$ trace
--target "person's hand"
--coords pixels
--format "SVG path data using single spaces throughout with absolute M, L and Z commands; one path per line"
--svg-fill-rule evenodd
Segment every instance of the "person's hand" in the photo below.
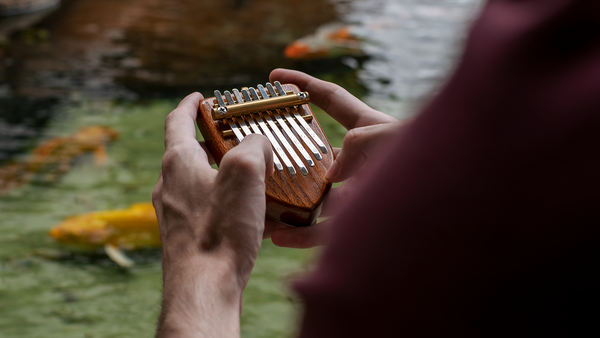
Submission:
M 274 173 L 271 145 L 265 137 L 260 135 L 251 135 L 225 155 L 218 171 L 211 168 L 208 155 L 196 139 L 195 120 L 202 94 L 194 93 L 187 96 L 167 118 L 165 124 L 165 151 L 160 178 L 153 192 L 153 203 L 157 214 L 162 242 L 163 278 L 163 306 L 158 328 L 158 337 L 176 336 L 185 337 L 189 335 L 222 337 L 239 336 L 239 316 L 241 296 L 256 260 L 263 237 L 266 210 L 265 187 L 265 177 Z
M 338 85 L 320 80 L 301 72 L 276 68 L 270 75 L 270 82 L 294 83 L 301 89 L 310 93 L 311 101 L 330 115 L 345 127 L 348 131 L 344 139 L 342 148 L 337 153 L 337 157 L 326 175 L 327 179 L 332 182 L 344 182 L 341 187 L 331 189 L 325 200 L 321 217 L 334 216 L 340 201 L 345 200 L 353 191 L 356 185 L 354 176 L 374 154 L 376 149 L 391 136 L 398 132 L 401 126 L 405 124 L 390 116 L 371 108 Z M 272 230 L 271 237 L 273 243 L 279 246 L 298 248 L 307 248 L 322 244 L 324 240 L 327 221 L 307 227 L 294 228 L 286 227 L 278 227 Z

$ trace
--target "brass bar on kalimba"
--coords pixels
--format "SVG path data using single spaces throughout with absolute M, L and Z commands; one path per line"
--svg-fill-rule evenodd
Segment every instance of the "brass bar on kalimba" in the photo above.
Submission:
M 310 103 L 309 93 L 303 92 L 306 95 L 300 95 L 304 98 L 302 99 L 297 95 L 288 95 L 265 99 L 263 100 L 256 100 L 233 105 L 229 105 L 225 106 L 225 112 L 218 110 L 223 107 L 220 104 L 212 109 L 212 116 L 214 120 L 218 120 L 235 116 L 246 115 L 244 114 L 262 112 L 275 109 L 300 105 Z

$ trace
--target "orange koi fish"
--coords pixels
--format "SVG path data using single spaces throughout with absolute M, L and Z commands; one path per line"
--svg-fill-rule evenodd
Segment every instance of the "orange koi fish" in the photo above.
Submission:
M 103 164 L 106 160 L 106 144 L 119 138 L 119 133 L 115 130 L 109 127 L 103 126 L 87 126 L 80 129 L 72 135 L 65 137 L 57 137 L 46 141 L 42 143 L 33 150 L 29 159 L 25 161 L 10 163 L 0 167 L 0 194 L 30 181 L 40 174 L 44 175 L 45 180 L 49 181 L 53 181 L 60 175 L 66 173 L 69 169 L 74 158 L 88 152 L 93 152 L 97 164 Z
M 94 249 L 103 248 L 108 256 L 119 265 L 127 268 L 135 263 L 123 253 L 121 249 L 156 248 L 161 246 L 160 236 L 157 218 L 151 202 L 134 204 L 127 209 L 92 212 L 67 218 L 61 223 L 55 226 L 50 230 L 49 235 L 58 243 L 78 249 Z
M 315 33 L 301 38 L 293 42 L 286 47 L 284 53 L 287 58 L 294 59 L 309 60 L 331 58 L 335 58 L 345 56 L 352 56 L 356 57 L 365 56 L 364 52 L 361 47 L 362 43 L 362 39 L 354 34 L 353 34 L 350 26 L 337 23 L 323 25 L 318 28 Z

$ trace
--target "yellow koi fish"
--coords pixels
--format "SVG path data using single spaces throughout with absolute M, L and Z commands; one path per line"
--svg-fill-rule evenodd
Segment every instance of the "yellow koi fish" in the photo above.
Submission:
M 158 222 L 151 202 L 134 204 L 127 209 L 103 211 L 98 211 L 70 217 L 50 230 L 49 235 L 59 243 L 81 249 L 94 249 L 103 248 L 108 256 L 120 266 L 128 267 L 133 265 L 133 261 L 124 254 L 120 249 L 155 248 L 161 246 Z

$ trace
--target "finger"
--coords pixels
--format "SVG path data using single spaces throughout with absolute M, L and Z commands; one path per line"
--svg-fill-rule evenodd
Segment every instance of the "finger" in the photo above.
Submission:
M 265 186 L 265 177 L 273 173 L 272 147 L 266 137 L 254 134 L 246 137 L 240 144 L 229 151 L 223 158 L 217 176 L 212 197 L 214 203 L 218 204 L 217 208 L 213 210 L 213 216 L 220 221 L 210 225 L 212 235 L 207 237 L 206 245 L 213 245 L 219 242 L 220 238 L 227 232 L 231 235 L 238 236 L 238 240 L 248 243 L 259 243 L 262 239 L 264 231 L 266 207 Z
M 199 101 L 204 97 L 199 93 L 192 93 L 184 98 L 179 104 L 177 108 L 168 115 L 165 121 L 165 153 L 162 163 L 162 173 L 165 180 L 164 184 L 171 186 L 173 179 L 178 182 L 180 174 L 179 171 L 193 166 L 195 170 L 207 173 L 212 171 L 210 164 L 210 156 L 206 150 L 199 144 L 196 138 L 195 117 L 196 118 Z
M 199 103 L 203 98 L 202 94 L 195 92 L 185 97 L 179 104 L 177 108 L 168 115 L 165 121 L 165 147 L 167 150 L 171 147 L 183 144 L 187 145 L 191 142 L 196 143 L 196 136 L 195 121 Z
M 323 222 L 306 227 L 290 227 L 273 231 L 271 238 L 272 242 L 277 246 L 291 248 L 297 248 L 299 249 L 310 248 L 324 244 L 325 240 L 325 230 L 330 221 L 325 221 Z
M 345 135 L 342 148 L 331 167 L 326 174 L 326 179 L 332 182 L 340 182 L 345 180 L 354 175 L 367 161 L 373 154 L 378 145 L 382 144 L 397 132 L 403 123 L 397 121 L 393 123 L 380 124 L 352 129 Z
M 271 238 L 272 233 L 276 230 L 281 229 L 285 229 L 290 228 L 290 226 L 267 218 L 265 221 L 265 228 L 263 234 L 263 240 Z
M 257 134 L 252 134 L 247 136 L 246 136 L 240 145 L 237 147 L 239 152 L 246 152 L 250 154 L 254 153 L 258 157 L 262 156 L 266 167 L 265 170 L 265 177 L 271 176 L 274 172 L 273 152 L 271 143 L 266 136 Z
M 347 192 L 343 185 L 340 187 L 332 188 L 327 194 L 323 202 L 321 210 L 320 217 L 330 217 L 335 215 L 340 205 L 343 205 L 343 201 L 348 201 L 344 198 L 347 197 Z
M 310 92 L 311 101 L 330 115 L 348 130 L 358 127 L 388 122 L 397 121 L 394 118 L 371 108 L 341 87 L 330 82 L 323 81 L 298 71 L 283 69 L 276 69 L 270 73 L 270 82 L 279 81 L 285 83 L 293 83 L 298 85 L 300 89 Z
M 216 163 L 211 153 L 207 147 L 205 141 L 198 141 L 199 144 L 205 152 L 206 154 L 210 165 L 212 165 Z

